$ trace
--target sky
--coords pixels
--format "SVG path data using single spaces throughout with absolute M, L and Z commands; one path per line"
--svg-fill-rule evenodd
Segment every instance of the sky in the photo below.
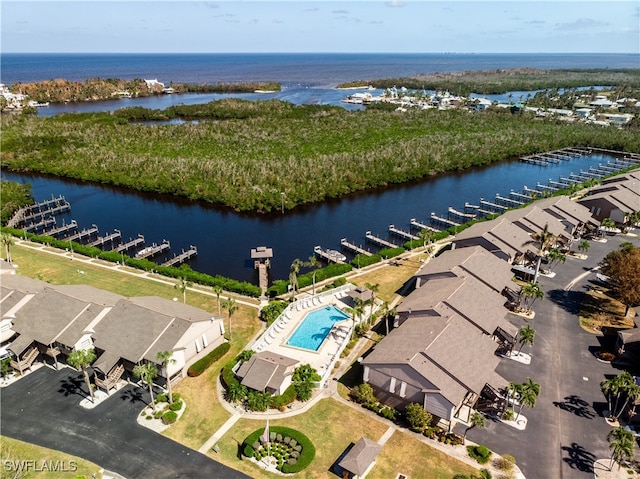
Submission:
M 640 2 L 636 0 L 612 1 L 520 1 L 418 1 L 406 0 L 372 1 L 359 0 L 347 1 L 165 1 L 94 0 L 70 1 L 0 0 L 1 30 L 1 52 L 115 52 L 217 53 L 262 52 L 429 53 L 452 52 L 467 53 L 640 53 Z

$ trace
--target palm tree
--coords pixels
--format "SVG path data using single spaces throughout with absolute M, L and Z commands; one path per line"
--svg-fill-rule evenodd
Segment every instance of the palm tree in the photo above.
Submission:
M 214 286 L 212 289 L 217 298 L 218 308 L 218 316 L 221 316 L 221 310 L 220 295 L 221 295 L 223 291 L 222 287 L 218 286 Z
M 519 394 L 522 388 L 522 385 L 514 382 L 509 382 L 509 383 L 506 388 L 507 399 L 505 407 L 505 411 L 507 408 L 511 398 L 515 399 L 517 394 Z M 512 405 L 512 409 L 513 411 L 515 405 L 513 402 Z
M 92 402 L 94 401 L 94 394 L 88 373 L 88 367 L 95 361 L 97 357 L 94 349 L 87 349 L 85 350 L 75 350 L 70 353 L 67 358 L 67 363 L 73 367 L 83 372 L 84 378 L 89 391 Z
M 359 298 L 354 298 L 354 307 L 349 309 L 348 311 L 352 318 L 353 323 L 352 338 L 355 331 L 355 327 L 358 322 L 358 318 L 359 318 L 365 313 L 364 306 L 364 302 Z
M 235 299 L 229 298 L 222 302 L 222 307 L 228 311 L 228 315 L 229 329 L 228 338 L 230 342 L 232 335 L 231 332 L 231 321 L 232 315 L 240 308 L 236 304 Z
M 298 288 L 298 275 L 302 261 L 297 258 L 293 260 L 290 269 L 289 282 L 291 286 L 292 290 L 292 301 L 295 300 L 295 294 Z
M 640 386 L 635 383 L 637 382 L 633 381 L 625 384 L 625 401 L 623 405 L 617 413 L 616 418 L 618 418 L 626 408 L 629 402 L 635 402 L 640 396 Z
M 520 294 L 520 298 L 524 300 L 524 304 L 526 312 L 530 312 L 533 304 L 537 299 L 541 299 L 544 297 L 544 293 L 540 287 L 539 283 L 532 283 L 525 284 L 521 289 Z M 531 300 L 529 303 L 529 298 Z
M 369 314 L 366 322 L 370 325 L 376 298 L 376 296 L 379 290 L 379 284 L 377 283 L 373 284 L 369 283 L 364 284 L 371 292 L 371 298 L 366 301 L 364 305 L 369 305 Z
M 148 386 L 150 394 L 152 408 L 155 413 L 155 409 L 156 411 L 154 398 L 153 393 L 153 383 L 154 379 L 158 376 L 158 371 L 155 363 L 148 362 L 144 364 L 139 364 L 134 367 L 133 372 L 134 376 L 142 380 Z
M 608 402 L 608 406 L 609 418 L 613 415 L 611 399 L 613 394 L 615 393 L 616 385 L 615 378 L 607 379 L 603 380 L 600 384 L 601 389 L 603 393 L 607 398 Z
M 423 247 L 426 251 L 427 247 L 427 243 L 428 244 L 430 245 L 433 240 L 435 232 L 427 228 L 423 228 L 425 229 L 421 229 L 418 233 L 418 237 L 423 241 Z
M 186 304 L 186 294 L 187 288 L 193 286 L 192 282 L 185 279 L 187 278 L 183 277 L 180 277 L 179 281 L 180 282 L 175 285 L 174 284 L 174 288 L 180 290 L 183 296 L 183 303 Z
M 474 428 L 477 427 L 485 428 L 485 416 L 480 413 L 476 411 L 470 417 L 470 421 L 471 425 L 465 429 L 463 436 L 463 445 L 465 443 L 467 432 Z
M 607 434 L 607 439 L 609 442 L 609 446 L 612 451 L 611 461 L 609 470 L 612 470 L 614 461 L 618 463 L 618 470 L 623 460 L 629 460 L 633 459 L 634 451 L 634 437 L 631 431 L 624 429 L 624 427 L 617 427 Z
M 532 408 L 536 405 L 537 399 L 539 395 L 541 390 L 541 386 L 537 383 L 533 382 L 530 378 L 527 378 L 527 381 L 521 385 L 520 394 L 520 407 L 517 415 L 515 419 L 517 421 L 521 411 L 524 406 Z
M 528 325 L 526 325 L 521 328 L 520 329 L 518 334 L 519 338 L 520 347 L 518 351 L 518 355 L 519 355 L 524 345 L 527 344 L 533 345 L 535 336 L 535 330 Z
M 633 376 L 627 371 L 623 371 L 614 378 L 613 383 L 613 391 L 615 394 L 615 402 L 613 408 L 612 416 L 618 417 L 620 413 L 616 411 L 618 411 L 618 405 L 620 397 L 628 391 L 635 383 Z
M 0 235 L 0 240 L 5 248 L 6 258 L 7 263 L 12 263 L 10 248 L 14 243 L 13 238 L 11 235 L 7 234 L 4 234 Z
M 533 281 L 533 283 L 537 283 L 537 281 L 539 274 L 542 258 L 548 249 L 556 242 L 557 238 L 548 228 L 548 224 L 545 224 L 545 226 L 541 232 L 532 234 L 530 241 L 526 242 L 523 246 L 533 244 L 537 246 L 538 252 L 536 266 Z
M 167 388 L 169 396 L 169 403 L 173 403 L 172 392 L 172 388 L 170 379 L 169 368 L 169 364 L 173 364 L 177 362 L 173 357 L 173 351 L 162 351 L 157 353 L 157 358 L 165 371 L 165 375 L 167 384 Z
M 561 252 L 558 248 L 550 248 L 547 254 L 547 258 L 551 261 L 550 268 L 555 264 L 560 263 L 565 263 L 566 259 L 566 255 Z
M 309 267 L 311 268 L 313 272 L 312 277 L 312 294 L 315 295 L 315 291 L 316 275 L 317 269 L 321 268 L 323 264 L 319 261 L 315 255 L 311 255 L 308 260 L 304 265 Z
M 583 254 L 586 254 L 588 251 L 590 247 L 590 242 L 587 240 L 583 240 L 579 243 L 578 248 Z

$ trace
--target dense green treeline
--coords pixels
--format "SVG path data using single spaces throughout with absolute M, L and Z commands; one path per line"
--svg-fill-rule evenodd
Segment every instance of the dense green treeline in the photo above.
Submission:
M 30 205 L 34 203 L 31 192 L 31 185 L 8 181 L 0 178 L 0 206 L 1 210 L 0 219 L 0 224 L 4 225 L 19 208 Z
M 597 147 L 623 151 L 640 152 L 640 135 L 616 128 L 549 120 L 535 120 L 527 115 L 515 115 L 499 110 L 478 114 L 459 110 L 410 110 L 403 113 L 377 110 L 347 111 L 339 107 L 310 105 L 298 106 L 276 100 L 256 102 L 229 99 L 203 105 L 179 106 L 162 112 L 112 113 L 71 114 L 48 118 L 6 115 L 2 117 L 1 157 L 4 168 L 21 171 L 32 171 L 123 186 L 143 191 L 171 194 L 228 206 L 237 210 L 267 212 L 319 201 L 393 183 L 402 183 L 450 170 L 459 170 L 528 154 L 573 146 Z M 128 121 L 147 114 L 160 119 L 178 116 L 199 121 L 180 124 L 133 124 Z
M 437 73 L 412 77 L 365 80 L 360 80 L 338 85 L 342 88 L 366 85 L 370 85 L 379 88 L 405 87 L 409 89 L 446 90 L 466 96 L 471 93 L 486 94 L 500 94 L 512 91 L 529 91 L 545 89 L 552 89 L 586 87 L 597 85 L 602 86 L 622 86 L 640 88 L 640 69 L 570 69 L 542 70 L 525 68 L 521 69 Z

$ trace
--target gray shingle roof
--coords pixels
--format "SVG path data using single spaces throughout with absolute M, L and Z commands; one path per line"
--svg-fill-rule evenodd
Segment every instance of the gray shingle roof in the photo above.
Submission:
M 268 387 L 277 391 L 288 373 L 289 368 L 299 363 L 297 360 L 268 351 L 253 354 L 249 360 L 243 363 L 237 372 L 237 375 L 242 378 L 241 383 L 249 388 L 259 391 L 265 391 Z
M 383 446 L 365 437 L 362 437 L 343 458 L 339 463 L 339 466 L 356 475 L 361 476 L 366 472 L 369 467 L 375 460 L 377 456 L 382 450 Z

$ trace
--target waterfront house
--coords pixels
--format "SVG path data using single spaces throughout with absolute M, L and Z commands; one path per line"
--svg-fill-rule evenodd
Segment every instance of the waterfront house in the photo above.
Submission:
M 589 195 L 579 200 L 580 204 L 587 208 L 596 219 L 601 220 L 609 218 L 619 224 L 624 224 L 627 220 L 627 215 L 640 210 L 640 181 L 631 175 L 627 179 L 619 182 L 612 182 L 604 184 L 600 187 L 592 190 Z
M 593 218 L 588 208 L 570 199 L 566 195 L 559 196 L 541 199 L 536 201 L 535 205 L 559 220 L 564 226 L 568 234 L 575 238 L 579 238 L 586 230 L 595 228 L 599 226 L 599 222 Z
M 1 294 L 3 344 L 12 353 L 21 372 L 29 368 L 40 354 L 51 357 L 55 364 L 74 350 L 94 349 L 97 356 L 93 368 L 96 373 L 96 384 L 113 384 L 113 374 L 132 373 L 135 365 L 146 362 L 160 363 L 157 357 L 158 352 L 171 351 L 173 361 L 167 372 L 159 370 L 161 381 L 171 378 L 177 380 L 185 376 L 188 367 L 224 341 L 222 320 L 203 310 L 157 297 L 128 298 L 85 285 L 54 285 L 13 274 L 2 274 Z

